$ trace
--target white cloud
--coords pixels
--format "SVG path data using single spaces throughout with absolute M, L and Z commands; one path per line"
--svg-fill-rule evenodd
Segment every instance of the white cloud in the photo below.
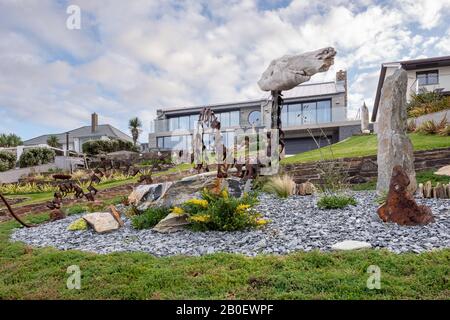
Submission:
M 268 96 L 255 85 L 260 75 L 272 59 L 287 53 L 295 53 L 332 45 L 339 51 L 334 64 L 328 73 L 315 76 L 312 81 L 332 80 L 337 69 L 349 69 L 349 106 L 355 110 L 365 100 L 370 108 L 373 101 L 380 64 L 384 62 L 450 51 L 450 36 L 432 32 L 436 28 L 440 29 L 448 17 L 449 0 L 442 1 L 408 0 L 392 3 L 365 0 L 355 1 L 331 0 L 327 2 L 295 0 L 286 6 L 276 0 L 271 4 L 274 8 L 268 11 L 263 8 L 264 1 L 249 0 L 180 2 L 136 0 L 132 2 L 78 0 L 82 13 L 82 28 L 79 32 L 65 29 L 65 3 L 46 0 L 11 1 L 0 0 L 0 108 L 11 117 L 42 126 L 42 133 L 52 130 L 65 130 L 88 123 L 91 112 L 97 111 L 102 119 L 127 131 L 127 118 L 137 115 L 143 118 L 147 129 L 158 108 L 237 101 Z M 11 126 L 4 116 L 0 121 L 0 126 Z

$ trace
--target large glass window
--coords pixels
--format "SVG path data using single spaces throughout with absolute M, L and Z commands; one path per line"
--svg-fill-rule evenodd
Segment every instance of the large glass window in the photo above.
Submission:
M 177 130 L 179 127 L 179 118 L 177 117 L 172 117 L 174 118 L 169 118 L 169 129 L 170 131 Z
M 230 112 L 225 112 L 215 113 L 215 114 L 220 122 L 221 123 L 221 127 L 224 128 L 234 126 L 239 126 L 239 111 L 232 111 Z
M 303 103 L 302 106 L 302 124 L 310 124 L 317 123 L 316 116 L 316 102 L 313 102 L 309 103 Z
M 186 150 L 192 150 L 192 136 L 190 135 L 184 135 L 182 136 L 174 136 L 158 137 L 157 140 L 157 144 L 159 148 L 167 149 Z
M 439 82 L 439 77 L 438 70 L 429 70 L 431 71 L 418 72 L 417 71 L 416 76 L 419 86 L 428 85 L 438 84 Z
M 282 109 L 281 114 L 282 127 L 289 127 L 310 124 L 332 122 L 331 111 L 331 100 L 322 100 L 320 101 L 309 102 L 290 104 L 284 105 Z
M 179 118 L 179 129 L 188 130 L 189 130 L 190 125 L 190 121 L 189 116 L 183 116 Z
M 239 126 L 240 122 L 239 117 L 240 112 L 238 111 L 234 111 L 230 112 L 230 126 Z
M 322 101 L 318 101 L 317 104 L 317 123 L 324 123 L 331 122 L 331 104 L 330 100 L 326 100 Z
M 302 123 L 302 105 L 300 104 L 290 104 L 292 105 L 288 105 L 288 125 L 291 126 L 301 125 Z

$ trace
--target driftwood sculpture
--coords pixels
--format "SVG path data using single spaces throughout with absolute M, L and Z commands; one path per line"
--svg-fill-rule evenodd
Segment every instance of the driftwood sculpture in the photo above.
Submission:
M 401 225 L 423 225 L 434 221 L 434 219 L 430 208 L 417 204 L 410 192 L 406 190 L 411 181 L 402 166 L 398 165 L 393 168 L 393 170 L 386 202 L 378 210 L 379 217 L 385 222 L 394 222 Z
M 258 82 L 260 89 L 264 91 L 270 91 L 272 96 L 271 105 L 271 129 L 277 129 L 279 132 L 280 155 L 284 150 L 284 133 L 281 129 L 281 109 L 283 102 L 282 91 L 292 89 L 300 84 L 310 80 L 314 74 L 327 71 L 334 62 L 334 58 L 336 54 L 335 48 L 330 47 L 297 55 L 286 55 L 280 58 L 273 60 L 263 74 Z

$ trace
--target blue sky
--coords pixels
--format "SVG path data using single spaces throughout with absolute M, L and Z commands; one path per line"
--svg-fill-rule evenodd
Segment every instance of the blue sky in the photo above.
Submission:
M 349 109 L 354 113 L 364 101 L 372 107 L 381 62 L 445 55 L 450 55 L 450 11 L 450 0 L 346 1 L 339 0 L 319 1 L 292 0 L 192 1 L 97 1 L 0 0 L 0 132 L 14 132 L 26 139 L 42 134 L 63 132 L 89 123 L 91 112 L 98 112 L 101 123 L 109 123 L 127 132 L 127 120 L 136 115 L 145 121 L 140 141 L 146 142 L 150 122 L 159 108 L 239 101 L 268 96 L 258 88 L 256 82 L 271 60 L 288 53 L 299 53 L 328 46 L 334 46 L 338 53 L 333 67 L 325 74 L 316 75 L 311 81 L 333 80 L 338 69 L 347 69 L 349 76 Z M 72 3 L 81 8 L 81 30 L 66 29 L 66 7 Z

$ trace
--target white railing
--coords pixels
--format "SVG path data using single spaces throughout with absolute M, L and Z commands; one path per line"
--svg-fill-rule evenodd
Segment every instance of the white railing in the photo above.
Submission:
M 411 94 L 419 94 L 425 92 L 435 92 L 450 91 L 450 74 L 444 74 L 440 73 L 438 76 L 438 83 L 434 84 L 419 84 L 419 80 L 417 79 L 413 82 L 409 89 Z

